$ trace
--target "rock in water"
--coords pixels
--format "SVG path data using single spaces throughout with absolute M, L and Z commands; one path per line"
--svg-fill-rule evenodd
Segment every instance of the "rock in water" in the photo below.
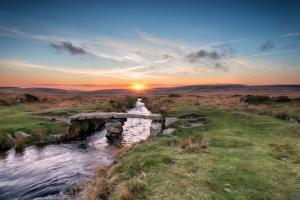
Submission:
M 162 127 L 163 129 L 162 124 L 162 122 L 158 121 L 154 121 L 156 120 L 152 121 L 150 129 L 150 135 L 157 135 L 161 133 L 162 131 Z
M 106 128 L 107 132 L 115 134 L 120 134 L 124 131 L 123 130 L 122 126 L 117 127 L 109 126 L 107 127 L 106 125 Z

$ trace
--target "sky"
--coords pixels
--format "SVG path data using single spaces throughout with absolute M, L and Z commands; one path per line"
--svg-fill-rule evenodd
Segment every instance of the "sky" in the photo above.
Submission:
M 149 87 L 161 87 L 202 84 L 246 84 L 250 85 L 273 84 L 300 84 L 300 0 L 289 1 L 263 0 L 255 1 L 231 0 L 171 1 L 141 0 L 135 1 L 125 0 L 119 1 L 111 0 L 107 1 L 51 0 L 25 0 L 0 0 L 0 86 L 37 87 L 53 87 L 57 88 L 91 90 L 113 88 L 126 88 L 133 84 L 143 84 Z

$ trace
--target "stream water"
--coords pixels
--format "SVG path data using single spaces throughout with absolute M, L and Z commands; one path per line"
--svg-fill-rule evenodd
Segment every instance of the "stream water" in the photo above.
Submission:
M 31 146 L 26 148 L 22 153 L 18 153 L 13 150 L 7 152 L 0 156 L 0 200 L 12 200 L 18 199 L 22 200 L 43 199 L 64 199 L 63 191 L 81 179 L 92 176 L 96 167 L 103 165 L 111 164 L 114 160 L 113 153 L 114 147 L 108 144 L 105 135 L 105 130 L 103 130 L 72 142 L 49 145 L 43 147 Z M 143 119 L 128 119 L 124 126 L 123 137 L 123 144 L 128 145 L 146 139 L 150 134 L 150 130 L 151 120 Z M 136 113 L 151 114 L 144 105 L 139 98 L 135 107 L 127 112 Z

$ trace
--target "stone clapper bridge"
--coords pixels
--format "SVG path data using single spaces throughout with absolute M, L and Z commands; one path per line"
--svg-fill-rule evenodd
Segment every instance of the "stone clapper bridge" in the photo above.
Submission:
M 150 128 L 150 135 L 156 135 L 162 132 L 164 125 L 165 120 L 161 114 L 145 114 L 127 113 L 105 112 L 93 112 L 91 113 L 83 113 L 75 115 L 70 117 L 70 122 L 71 124 L 69 128 L 69 134 L 75 135 L 79 135 L 99 130 L 105 127 L 106 131 L 106 137 L 110 140 L 118 139 L 122 138 L 123 126 L 128 117 L 129 118 L 148 119 L 152 121 Z

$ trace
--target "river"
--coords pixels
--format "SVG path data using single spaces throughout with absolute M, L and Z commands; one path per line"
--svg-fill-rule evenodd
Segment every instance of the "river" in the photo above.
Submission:
M 68 143 L 54 144 L 41 147 L 35 146 L 26 147 L 23 152 L 18 153 L 13 150 L 8 151 L 4 154 L 0 155 L 0 200 L 13 200 L 18 199 L 22 200 L 59 199 L 65 199 L 63 191 L 81 179 L 93 176 L 95 167 L 111 164 L 114 160 L 113 153 L 115 147 L 110 145 L 107 141 L 105 135 L 105 130 L 101 130 L 86 137 Z M 123 140 L 124 145 L 128 145 L 146 139 L 150 134 L 150 130 L 151 120 L 143 119 L 129 119 L 124 123 Z M 139 98 L 136 104 L 136 107 L 128 111 L 130 113 L 136 113 L 151 114 Z

